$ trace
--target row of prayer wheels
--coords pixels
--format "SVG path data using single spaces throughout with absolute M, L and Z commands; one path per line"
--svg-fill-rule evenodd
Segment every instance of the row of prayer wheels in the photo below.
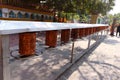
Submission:
M 19 52 L 21 56 L 25 57 L 30 56 L 35 54 L 36 44 L 36 32 L 30 32 L 26 33 L 20 33 L 19 36 Z M 95 27 L 87 28 L 73 29 L 70 30 L 70 29 L 61 30 L 61 44 L 67 43 L 70 39 L 71 38 L 73 40 L 79 39 L 79 38 L 87 36 L 92 34 L 98 32 L 107 28 L 108 27 L 104 26 L 102 27 Z M 46 45 L 50 47 L 56 47 L 57 45 L 57 40 L 58 30 L 54 30 L 50 31 L 46 31 L 46 33 L 45 38 L 46 36 L 45 45 Z

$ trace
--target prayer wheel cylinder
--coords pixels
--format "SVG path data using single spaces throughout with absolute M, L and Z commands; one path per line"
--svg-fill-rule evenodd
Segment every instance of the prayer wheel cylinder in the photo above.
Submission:
M 79 29 L 72 29 L 71 34 L 71 38 L 74 40 L 78 38 L 79 36 Z
M 96 32 L 96 28 L 94 26 L 93 31 L 95 34 Z
M 34 54 L 35 54 L 36 42 L 36 33 L 32 32 L 33 33 L 27 32 L 29 33 L 20 33 L 19 36 L 19 52 L 21 56 L 25 57 L 30 56 Z
M 83 28 L 82 33 L 83 37 L 85 37 L 85 28 Z
M 79 31 L 79 38 L 83 37 L 82 32 L 82 28 L 80 28 Z
M 45 44 L 50 47 L 56 47 L 57 41 L 57 31 L 55 30 L 53 31 L 46 31 L 46 37 Z
M 89 35 L 89 28 L 85 28 L 85 36 Z
M 79 36 L 80 38 L 85 36 L 85 28 L 81 28 L 80 30 L 79 28 Z
M 101 31 L 100 30 L 100 27 L 97 27 L 97 32 Z
M 91 28 L 90 27 L 88 33 L 90 36 L 91 32 Z
M 91 34 L 95 33 L 94 32 L 94 28 L 91 28 Z
M 69 41 L 70 35 L 70 30 L 68 29 L 64 30 L 61 30 L 61 43 L 67 43 Z
M 98 32 L 98 27 L 95 27 L 96 32 Z
M 89 35 L 93 32 L 91 30 L 93 29 L 89 28 Z

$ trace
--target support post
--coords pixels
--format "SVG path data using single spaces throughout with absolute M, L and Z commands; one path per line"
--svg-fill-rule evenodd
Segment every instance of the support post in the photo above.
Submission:
M 106 34 L 107 36 L 109 32 L 109 28 L 107 28 Z
M 0 80 L 10 80 L 10 72 L 9 59 L 10 55 L 9 54 L 10 50 L 9 52 L 9 35 L 1 35 L 0 38 Z
M 107 29 L 104 29 L 104 35 L 107 35 Z
M 71 55 L 71 59 L 70 61 L 72 64 L 73 60 L 73 56 L 74 48 L 74 44 L 75 42 L 73 40 L 72 44 L 72 48 Z
M 87 48 L 91 47 L 90 46 L 91 40 L 91 35 L 89 35 L 88 43 L 88 47 Z
M 101 32 L 101 39 L 103 34 L 103 29 Z
M 99 30 L 97 26 L 96 29 L 96 43 L 99 38 L 99 31 L 97 30 Z
M 96 43 L 99 38 L 99 33 L 97 31 L 96 36 Z

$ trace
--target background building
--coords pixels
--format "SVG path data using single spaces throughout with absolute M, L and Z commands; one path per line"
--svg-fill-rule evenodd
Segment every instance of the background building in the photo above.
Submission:
M 29 4 L 29 3 L 27 4 L 22 1 L 26 1 L 24 0 L 0 0 L 0 19 L 9 20 L 25 20 L 40 21 L 52 21 L 53 19 L 53 11 L 48 10 L 47 8 L 48 7 L 40 3 L 38 4 Z

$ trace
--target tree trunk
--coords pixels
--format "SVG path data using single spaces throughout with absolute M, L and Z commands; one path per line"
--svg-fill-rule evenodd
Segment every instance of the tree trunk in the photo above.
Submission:
M 96 24 L 97 19 L 98 15 L 99 14 L 92 14 L 91 17 L 90 23 L 92 24 Z
M 112 25 L 110 29 L 110 35 L 113 36 L 114 36 L 114 32 L 116 21 L 116 19 L 114 17 Z

